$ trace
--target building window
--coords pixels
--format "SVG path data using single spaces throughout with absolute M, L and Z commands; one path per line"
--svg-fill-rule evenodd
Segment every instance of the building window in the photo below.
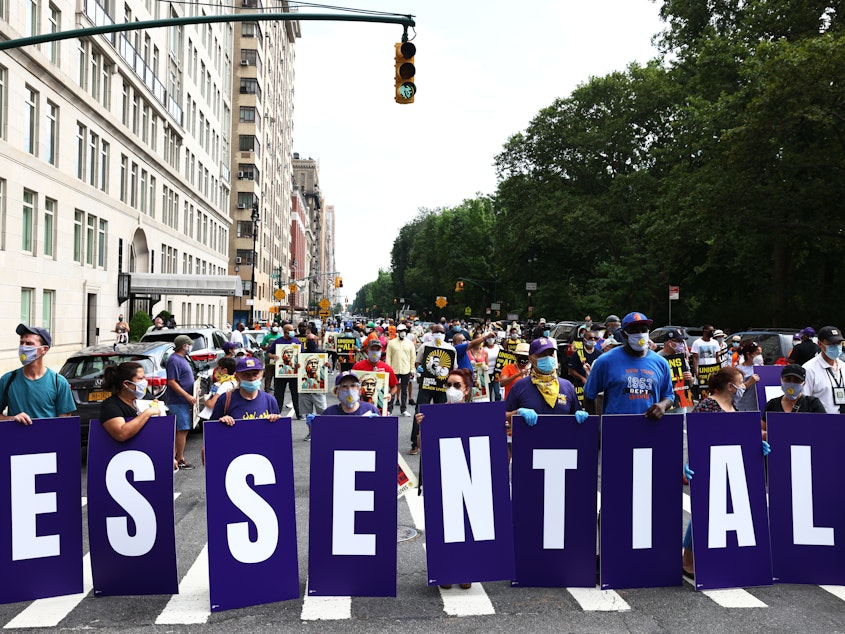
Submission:
M 98 184 L 98 177 L 99 173 L 98 168 L 99 136 L 93 132 L 89 132 L 88 141 L 88 183 L 96 187 Z
M 54 324 L 53 322 L 55 310 L 55 290 L 43 290 L 42 297 L 42 321 L 41 326 L 50 332 L 54 332 Z
M 45 160 L 52 165 L 57 165 L 58 121 L 59 108 L 53 103 L 47 100 L 46 128 L 45 147 Z
M 242 65 L 258 66 L 258 55 L 257 50 L 253 49 L 241 49 L 241 61 Z
M 5 139 L 6 137 L 7 111 L 8 96 L 7 81 L 8 73 L 5 67 L 0 66 L 0 138 Z
M 240 110 L 239 121 L 242 123 L 255 123 L 256 119 L 256 108 L 251 106 L 240 106 Z
M 99 267 L 104 269 L 106 268 L 107 242 L 107 221 L 100 218 L 98 228 L 98 246 L 97 250 L 98 264 Z
M 149 215 L 154 218 L 156 214 L 155 211 L 155 198 L 156 180 L 154 176 L 150 176 L 149 183 L 149 193 L 148 197 L 149 207 Z
M 74 262 L 81 264 L 82 263 L 83 241 L 84 243 L 82 222 L 83 218 L 83 212 L 75 209 L 74 216 L 74 231 L 73 235 L 74 241 L 73 245 L 74 253 Z
M 21 231 L 22 241 L 21 245 L 24 252 L 33 253 L 33 239 L 36 199 L 36 194 L 28 190 L 24 190 L 23 195 L 22 218 L 22 224 Z
M 49 8 L 49 15 L 48 20 L 50 33 L 55 33 L 59 32 L 61 23 L 61 13 L 57 7 L 54 4 L 50 3 Z M 48 55 L 50 60 L 53 64 L 58 65 L 60 60 L 59 56 L 60 52 L 59 41 L 53 41 L 48 44 L 49 48 Z
M 109 143 L 101 139 L 100 144 L 100 159 L 99 163 L 100 173 L 98 186 L 103 192 L 107 191 L 108 181 L 109 155 Z
M 240 263 L 242 265 L 251 265 L 253 261 L 253 251 L 250 249 L 238 249 L 236 252 L 236 263 Z
M 87 219 L 86 234 L 85 239 L 86 245 L 86 264 L 93 266 L 94 264 L 95 247 L 96 243 L 95 241 L 96 219 L 94 216 L 88 214 Z
M 56 201 L 46 197 L 44 205 L 43 222 L 43 247 L 44 255 L 48 257 L 55 257 L 55 230 L 56 208 Z
M 39 17 L 40 9 L 38 0 L 25 0 L 25 21 L 24 34 L 28 36 L 38 35 L 40 33 L 39 24 Z
M 5 179 L 0 179 L 0 250 L 6 250 L 6 183 Z
M 254 223 L 250 220 L 243 221 L 237 221 L 237 238 L 253 238 L 253 231 Z
M 25 91 L 24 124 L 24 149 L 31 154 L 37 154 L 37 133 L 38 111 L 38 93 L 27 86 Z
M 120 174 L 120 200 L 125 203 L 127 202 L 127 193 L 128 171 L 128 157 L 125 155 L 121 155 Z
M 26 324 L 31 324 L 34 307 L 33 308 L 34 298 L 34 289 L 30 288 L 21 288 L 21 303 L 20 322 Z
M 86 142 L 87 130 L 85 126 L 77 122 L 77 177 L 81 180 L 85 180 L 86 158 Z
M 129 196 L 130 198 L 129 203 L 133 208 L 137 208 L 138 184 L 138 164 L 134 162 L 131 165 L 130 175 Z
M 260 101 L 262 93 L 258 80 L 254 78 L 240 78 L 240 86 L 239 90 L 240 94 L 255 94 Z
M 239 151 L 253 151 L 257 153 L 260 146 L 258 141 L 255 135 L 239 135 Z

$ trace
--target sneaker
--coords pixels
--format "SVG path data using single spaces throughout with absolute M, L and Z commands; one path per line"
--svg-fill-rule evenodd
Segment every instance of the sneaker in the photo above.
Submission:
M 401 412 L 401 416 L 406 417 L 408 417 L 412 415 L 406 410 L 402 410 Z
M 409 398 L 408 402 L 410 406 L 411 405 L 414 406 L 416 405 L 416 401 L 412 398 Z
M 311 431 L 310 428 L 303 440 L 306 441 L 310 441 L 311 439 Z
M 180 470 L 191 470 L 195 469 L 195 466 L 189 463 L 183 459 L 178 462 L 178 466 Z
M 413 448 L 409 451 L 409 455 L 418 455 L 420 452 L 418 448 Z

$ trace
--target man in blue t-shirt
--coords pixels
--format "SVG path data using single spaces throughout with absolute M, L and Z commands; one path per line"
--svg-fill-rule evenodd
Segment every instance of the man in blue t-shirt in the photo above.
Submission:
M 603 354 L 593 363 L 585 387 L 585 405 L 588 412 L 596 414 L 595 400 L 600 392 L 604 392 L 603 414 L 642 414 L 655 420 L 660 419 L 673 404 L 674 400 L 670 369 L 666 360 L 649 349 L 649 331 L 652 321 L 640 312 L 631 312 L 623 318 L 619 332 L 624 344 Z
M 188 433 L 192 427 L 193 407 L 197 400 L 194 394 L 194 387 L 195 379 L 192 368 L 186 358 L 193 346 L 193 340 L 188 335 L 179 335 L 174 339 L 175 351 L 168 358 L 166 365 L 167 389 L 165 393 L 165 402 L 169 411 L 176 418 L 175 456 L 180 470 L 193 470 L 195 466 L 185 460 L 184 453 Z

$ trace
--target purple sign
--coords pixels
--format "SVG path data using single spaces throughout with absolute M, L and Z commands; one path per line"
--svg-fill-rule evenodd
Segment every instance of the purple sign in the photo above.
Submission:
M 773 447 L 768 459 L 769 491 L 769 515 L 775 580 L 781 583 L 845 584 L 845 505 L 841 504 L 840 455 L 845 438 L 845 428 L 840 414 L 772 413 L 767 415 L 768 437 Z
M 230 427 L 217 421 L 209 421 L 204 424 L 210 598 L 212 612 L 298 598 L 299 591 L 292 447 L 290 417 L 273 422 L 263 419 L 238 420 Z
M 579 426 L 574 416 L 542 415 L 535 426 L 529 428 L 520 416 L 513 418 L 513 456 L 512 460 L 513 522 L 515 541 L 515 575 L 512 585 L 522 587 L 594 587 L 596 571 L 596 518 L 597 504 L 599 416 L 592 416 Z
M 0 515 L 5 519 L 0 524 L 0 603 L 9 603 L 83 592 L 82 560 L 81 467 L 79 450 L 80 422 L 78 416 L 51 419 L 36 419 L 29 427 L 13 421 L 0 422 Z
M 308 595 L 315 596 L 396 596 L 397 530 L 396 458 L 398 447 L 398 420 L 394 417 L 319 416 L 312 423 L 310 490 Z
M 656 422 L 641 415 L 614 415 L 602 417 L 602 482 L 607 485 L 602 488 L 601 533 L 601 589 L 681 585 L 681 551 L 678 544 L 678 526 L 682 524 L 683 416 L 669 414 Z
M 509 471 L 505 424 L 504 401 L 488 403 L 422 405 L 419 410 L 425 416 L 421 426 L 422 450 L 422 466 L 424 471 L 427 563 L 429 585 L 514 579 L 514 546 L 509 489 Z
M 756 395 L 759 412 L 763 412 L 767 401 L 775 396 L 779 397 L 783 395 L 781 388 L 781 373 L 784 366 L 756 366 L 754 372 L 758 375 L 760 379 L 755 385 Z
M 173 499 L 173 451 L 175 416 L 152 417 L 136 436 L 124 442 L 115 441 L 96 419 L 90 422 L 87 483 L 89 537 L 94 595 L 141 595 L 178 593 L 178 586 Z
M 737 412 L 733 413 L 687 413 L 689 465 L 695 473 L 690 485 L 693 529 L 693 550 L 695 561 L 695 587 L 701 590 L 721 588 L 771 585 L 773 580 L 765 486 L 764 461 L 762 451 L 760 412 Z

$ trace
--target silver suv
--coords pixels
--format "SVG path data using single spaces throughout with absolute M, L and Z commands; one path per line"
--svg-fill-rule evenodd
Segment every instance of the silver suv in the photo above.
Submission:
M 178 335 L 187 335 L 193 340 L 193 347 L 189 355 L 197 368 L 197 375 L 201 382 L 200 386 L 202 393 L 207 393 L 211 385 L 211 368 L 224 353 L 222 346 L 228 339 L 224 332 L 209 324 L 179 326 L 175 328 L 165 328 L 157 330 L 151 326 L 142 336 L 140 342 L 173 342 Z

